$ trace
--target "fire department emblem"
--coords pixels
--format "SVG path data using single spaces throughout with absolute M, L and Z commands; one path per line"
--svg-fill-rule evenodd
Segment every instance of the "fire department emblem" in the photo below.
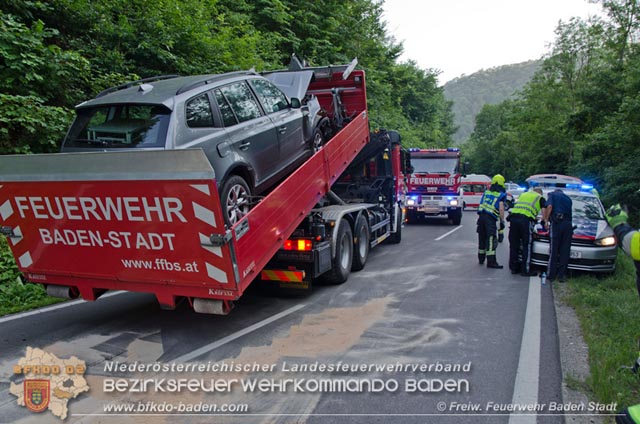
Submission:
M 49 404 L 50 398 L 50 380 L 24 380 L 24 399 L 25 405 L 30 411 L 38 413 L 46 410 Z

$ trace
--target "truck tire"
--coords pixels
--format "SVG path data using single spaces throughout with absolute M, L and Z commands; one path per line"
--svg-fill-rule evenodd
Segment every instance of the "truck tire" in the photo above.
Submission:
M 451 220 L 453 225 L 460 225 L 462 216 L 462 212 L 460 210 L 460 212 L 452 214 L 451 216 Z
M 353 258 L 353 237 L 350 225 L 345 219 L 341 219 L 337 230 L 336 249 L 334 258 L 332 260 L 332 269 L 326 273 L 324 279 L 328 284 L 342 284 L 347 280 L 352 266 Z
M 247 183 L 242 177 L 235 175 L 231 175 L 223 185 L 221 192 L 221 203 L 224 219 L 227 225 L 231 226 L 241 220 L 250 210 L 250 198 L 252 194 Z
M 369 226 L 366 218 L 364 215 L 360 215 L 356 221 L 355 229 L 353 261 L 351 269 L 353 271 L 358 271 L 363 269 L 367 261 L 369 253 L 370 243 L 370 235 Z
M 402 213 L 400 210 L 400 212 L 396 214 L 397 231 L 396 232 L 391 234 L 389 238 L 389 243 L 394 244 L 398 244 L 401 242 L 402 236 Z
M 416 222 L 417 220 L 417 216 L 416 212 L 411 210 L 407 210 L 407 224 L 411 224 Z

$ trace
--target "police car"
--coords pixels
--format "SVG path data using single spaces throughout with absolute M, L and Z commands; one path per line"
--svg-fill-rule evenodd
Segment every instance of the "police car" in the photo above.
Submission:
M 617 253 L 617 245 L 613 230 L 607 223 L 604 208 L 592 185 L 586 184 L 579 178 L 556 174 L 538 174 L 530 177 L 526 180 L 529 186 L 542 188 L 544 197 L 548 199 L 548 193 L 560 187 L 572 201 L 572 222 L 574 227 L 568 268 L 574 270 L 609 273 L 614 271 Z M 533 236 L 533 243 L 531 264 L 546 268 L 549 258 L 549 233 L 537 224 Z
M 517 200 L 520 195 L 527 190 L 526 189 L 526 188 L 512 182 L 508 182 L 506 183 L 505 184 L 505 188 L 506 192 L 512 195 L 515 201 L 516 200 Z

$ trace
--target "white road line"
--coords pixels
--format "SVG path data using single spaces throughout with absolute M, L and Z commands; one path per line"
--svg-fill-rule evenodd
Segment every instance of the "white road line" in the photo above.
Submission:
M 82 299 L 76 299 L 78 300 L 69 301 L 59 304 L 47 307 L 37 309 L 21 313 L 10 315 L 0 318 L 0 324 L 6 322 L 12 321 L 34 315 L 46 313 L 54 310 L 61 309 L 77 305 L 78 304 L 85 303 L 89 302 Z M 118 291 L 110 292 L 99 297 L 102 299 L 126 293 L 126 291 L 122 291 Z
M 435 241 L 438 241 L 446 237 L 456 231 L 463 227 L 463 225 L 460 225 L 458 226 L 452 230 L 435 239 Z
M 188 362 L 230 342 L 252 332 L 269 324 L 284 317 L 305 307 L 305 304 L 300 304 L 285 310 L 275 315 L 254 324 L 244 329 L 190 352 L 172 360 L 172 362 L 179 363 Z
M 541 286 L 539 280 L 534 277 L 530 277 L 529 284 L 528 298 L 518 367 L 514 387 L 514 391 L 512 401 L 512 405 L 536 405 L 538 401 L 540 354 L 541 306 Z M 510 415 L 509 424 L 536 424 L 537 418 L 536 414 L 526 415 L 518 415 L 516 413 Z

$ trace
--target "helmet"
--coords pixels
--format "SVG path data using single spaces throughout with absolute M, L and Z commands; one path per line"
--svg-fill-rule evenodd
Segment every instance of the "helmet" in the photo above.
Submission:
M 496 184 L 504 188 L 505 186 L 505 179 L 501 174 L 497 174 L 492 178 L 491 182 L 492 186 L 494 184 Z

